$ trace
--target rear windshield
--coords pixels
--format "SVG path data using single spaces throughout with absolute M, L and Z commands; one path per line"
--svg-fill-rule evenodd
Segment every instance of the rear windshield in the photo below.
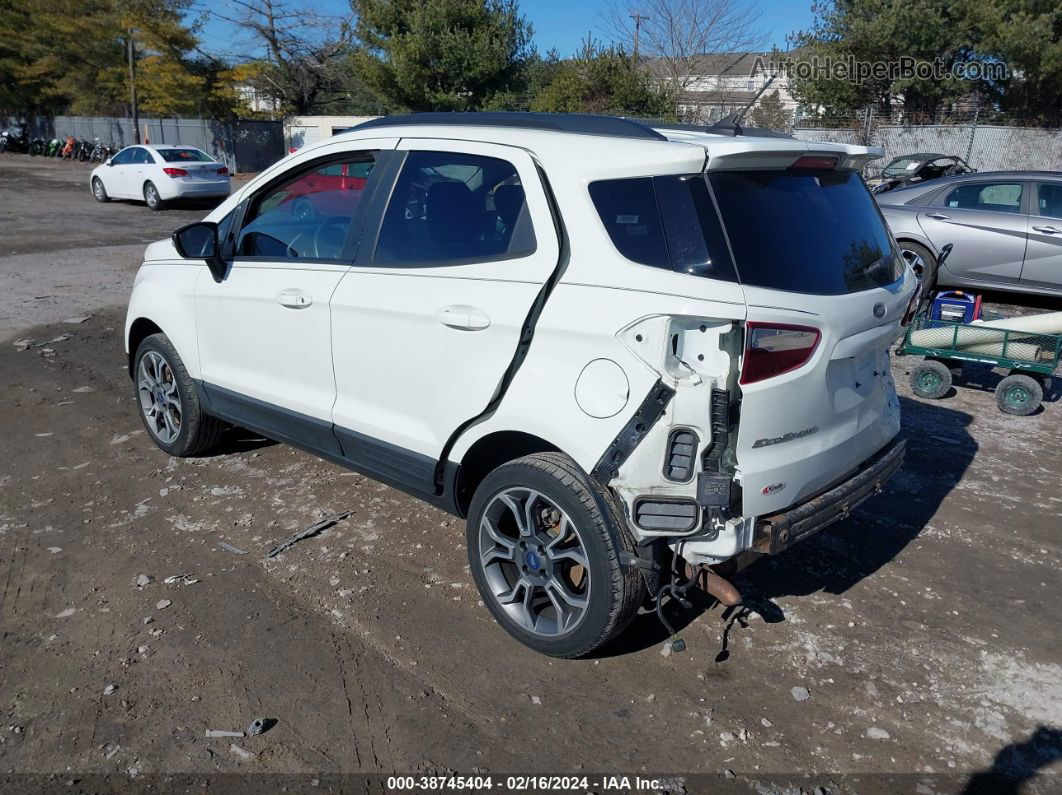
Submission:
M 740 281 L 746 285 L 796 292 L 831 295 L 857 292 L 891 284 L 903 275 L 904 263 L 895 250 L 892 239 L 868 190 L 855 171 L 722 171 L 710 173 L 709 178 L 733 252 Z
M 211 158 L 203 152 L 197 149 L 189 148 L 172 148 L 170 149 L 160 149 L 156 150 L 157 154 L 163 158 L 166 162 L 214 162 Z

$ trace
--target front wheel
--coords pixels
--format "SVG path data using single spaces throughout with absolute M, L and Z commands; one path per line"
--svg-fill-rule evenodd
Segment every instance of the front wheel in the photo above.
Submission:
M 614 638 L 631 622 L 646 593 L 641 575 L 620 563 L 620 552 L 633 549 L 612 501 L 598 489 L 570 458 L 560 453 L 541 453 L 524 457 L 498 467 L 479 485 L 470 508 L 466 535 L 471 573 L 486 605 L 503 628 L 526 646 L 549 656 L 568 658 L 584 656 Z
M 995 389 L 997 405 L 1002 412 L 1017 416 L 1028 416 L 1034 412 L 1040 407 L 1043 397 L 1043 387 L 1040 381 L 1029 375 L 1018 373 L 1014 373 L 1002 379 Z
M 92 192 L 95 199 L 100 202 L 107 202 L 110 200 L 102 181 L 97 177 L 92 180 Z
M 204 413 L 200 406 L 196 389 L 179 356 L 166 335 L 160 333 L 146 337 L 138 348 L 134 361 L 134 387 L 142 421 L 155 444 L 170 455 L 184 457 L 201 454 L 217 444 L 224 426 L 220 421 Z
M 163 209 L 164 203 L 156 187 L 152 182 L 147 182 L 144 187 L 144 199 L 149 209 L 156 211 Z

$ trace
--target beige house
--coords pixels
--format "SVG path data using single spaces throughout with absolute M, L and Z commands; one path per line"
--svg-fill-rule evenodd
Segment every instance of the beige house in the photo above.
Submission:
M 788 76 L 779 67 L 771 52 L 737 52 L 699 55 L 688 59 L 654 59 L 646 63 L 656 83 L 676 90 L 678 115 L 686 123 L 712 123 L 741 110 L 755 99 L 757 105 L 768 94 L 777 90 L 784 111 L 794 118 L 798 110 L 798 103 L 791 93 Z M 773 75 L 773 80 L 764 92 L 756 97 Z

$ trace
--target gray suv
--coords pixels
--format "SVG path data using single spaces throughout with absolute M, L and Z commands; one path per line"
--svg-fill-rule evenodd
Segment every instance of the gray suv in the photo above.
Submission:
M 875 197 L 904 256 L 928 286 L 1009 291 L 1062 296 L 1062 172 L 1004 171 L 974 173 L 941 179 L 925 185 L 882 193 Z M 941 268 L 937 268 L 937 254 L 947 242 L 955 247 Z

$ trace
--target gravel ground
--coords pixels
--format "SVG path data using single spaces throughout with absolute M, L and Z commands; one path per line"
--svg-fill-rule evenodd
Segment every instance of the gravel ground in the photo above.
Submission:
M 215 456 L 182 460 L 168 458 L 147 440 L 133 403 L 121 341 L 123 310 L 139 246 L 206 212 L 200 208 L 153 213 L 134 204 L 96 205 L 76 164 L 55 163 L 39 173 L 26 157 L 0 156 L 0 191 L 17 211 L 0 222 L 0 319 L 0 567 L 0 780 L 13 789 L 46 789 L 66 783 L 111 789 L 188 773 L 199 789 L 256 780 L 230 773 L 293 774 L 292 789 L 308 788 L 312 777 L 357 773 L 582 773 L 601 792 L 600 774 L 703 773 L 687 789 L 877 791 L 1058 791 L 1062 742 L 1062 642 L 1058 629 L 1062 461 L 1055 452 L 1062 429 L 1058 380 L 1042 413 L 1025 419 L 998 413 L 990 389 L 999 374 L 971 370 L 964 387 L 937 403 L 911 398 L 899 358 L 895 360 L 910 460 L 886 491 L 843 521 L 777 558 L 758 563 L 737 579 L 749 609 L 725 611 L 705 600 L 679 617 L 687 652 L 665 655 L 663 632 L 652 617 L 642 616 L 621 643 L 586 661 L 555 661 L 526 651 L 494 624 L 473 588 L 464 557 L 463 523 L 377 483 L 286 447 L 234 429 Z M 341 509 L 351 517 L 271 560 L 264 555 L 280 538 Z M 209 729 L 238 730 L 259 715 L 277 723 L 258 737 L 207 739 Z M 62 215 L 63 235 L 50 231 Z

